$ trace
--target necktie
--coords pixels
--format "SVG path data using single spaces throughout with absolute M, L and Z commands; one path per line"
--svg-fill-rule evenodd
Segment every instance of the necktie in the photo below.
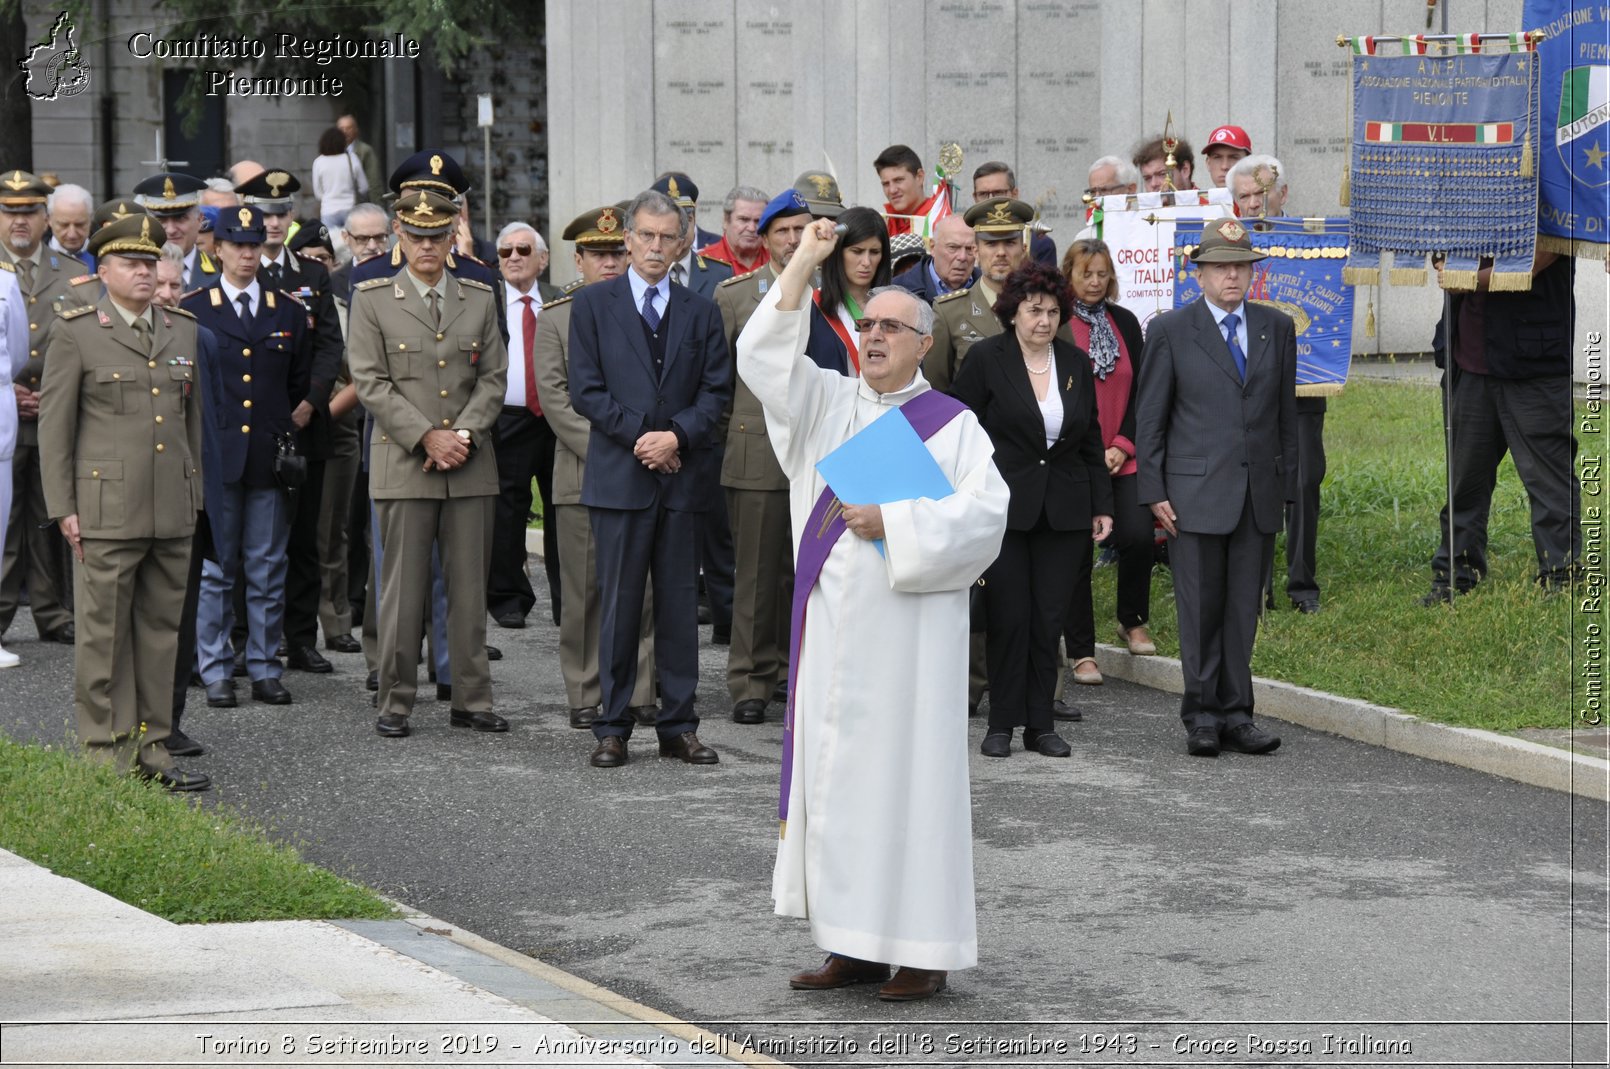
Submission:
M 1245 382 L 1246 366 L 1246 357 L 1238 341 L 1237 332 L 1240 321 L 1236 314 L 1232 313 L 1224 317 L 1222 324 L 1226 334 L 1228 347 L 1241 379 Z
M 427 292 L 427 297 L 433 326 L 439 329 L 441 322 L 441 317 L 439 301 L 439 293 L 433 289 Z
M 672 266 L 672 278 L 675 283 L 679 285 L 686 285 L 686 271 L 685 266 L 679 262 Z
M 247 325 L 251 324 L 252 316 L 251 302 L 249 294 L 242 292 L 237 296 L 236 300 L 239 306 L 239 313 L 241 321 Z
M 26 292 L 31 294 L 34 283 L 34 263 L 27 258 L 15 261 L 22 284 L 22 289 Z
M 144 317 L 134 319 L 132 325 L 138 336 L 142 352 L 149 357 L 152 350 L 151 325 Z
M 542 416 L 542 411 L 536 387 L 534 363 L 534 335 L 536 327 L 536 318 L 533 299 L 528 295 L 520 299 L 523 305 L 521 317 L 521 328 L 524 356 L 524 364 L 526 380 L 526 405 L 535 416 Z
M 654 308 L 654 301 L 658 291 L 651 287 L 645 291 L 642 306 L 642 316 L 652 332 L 657 331 L 661 321 L 660 313 Z

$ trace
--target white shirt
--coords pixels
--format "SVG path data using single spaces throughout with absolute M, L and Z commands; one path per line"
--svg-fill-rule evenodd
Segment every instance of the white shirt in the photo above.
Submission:
M 1043 420 L 1046 443 L 1048 448 L 1056 442 L 1062 428 L 1064 413 L 1059 391 L 1055 387 L 1055 379 L 1049 384 L 1045 399 L 1037 402 Z
M 653 306 L 662 319 L 668 310 L 669 288 L 669 272 L 656 284 L 651 287 L 649 283 L 639 275 L 634 266 L 628 268 L 627 274 L 632 294 L 634 305 L 642 316 L 644 294 L 651 288 L 657 291 Z
M 1243 355 L 1248 353 L 1247 309 L 1244 300 L 1234 313 L 1239 317 L 1236 332 L 1238 342 Z M 1215 323 L 1221 338 L 1225 337 L 1223 324 L 1226 316 L 1230 314 L 1212 302 L 1205 299 L 1208 308 L 1214 317 Z
M 542 302 L 537 284 L 534 280 L 529 293 L 521 293 L 511 283 L 504 286 L 507 299 L 506 320 L 509 331 L 507 385 L 504 405 L 516 407 L 527 407 L 527 389 L 525 359 L 525 343 L 522 324 L 525 297 L 531 298 L 533 314 L 540 316 Z
M 235 287 L 226 279 L 220 277 L 220 285 L 225 295 L 226 300 L 234 311 L 239 315 L 239 303 L 238 298 L 241 293 L 247 294 L 249 301 L 251 312 L 255 315 L 260 306 L 260 288 L 255 280 L 248 285 L 244 290 Z

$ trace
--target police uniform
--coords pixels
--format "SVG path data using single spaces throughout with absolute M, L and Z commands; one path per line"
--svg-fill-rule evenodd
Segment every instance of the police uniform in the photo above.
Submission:
M 1003 328 L 992 309 L 999 292 L 982 275 L 970 288 L 937 297 L 933 303 L 935 322 L 932 345 L 922 364 L 923 376 L 937 389 L 947 390 L 972 344 L 1002 332 Z M 1024 201 L 1001 197 L 978 202 L 966 212 L 965 219 L 980 243 L 1020 238 L 1034 219 L 1034 209 Z
M 136 317 L 107 295 L 94 306 L 68 312 L 52 333 L 41 398 L 39 436 L 48 516 L 58 521 L 75 516 L 82 554 L 75 585 L 77 640 L 74 695 L 79 737 L 89 751 L 125 767 L 137 767 L 175 790 L 208 787 L 208 777 L 176 770 L 164 744 L 170 729 L 172 675 L 193 532 L 204 497 L 198 462 L 202 446 L 202 418 L 195 363 L 197 330 L 186 313 L 147 306 Z M 160 250 L 161 227 L 148 217 L 130 217 L 92 234 L 88 247 L 106 270 L 117 257 L 155 262 Z
M 580 501 L 591 424 L 573 409 L 569 394 L 568 349 L 572 294 L 581 287 L 580 283 L 545 305 L 537 322 L 532 357 L 537 387 L 544 400 L 544 412 L 556 437 L 551 517 L 557 529 L 561 596 L 559 661 L 569 703 L 571 727 L 590 728 L 601 700 L 599 657 L 600 598 L 596 577 L 596 548 L 586 507 Z M 581 247 L 624 249 L 624 214 L 612 205 L 587 211 L 567 225 L 562 238 Z M 646 594 L 637 659 L 636 684 L 630 703 L 635 710 L 654 706 L 653 618 L 651 594 Z
M 17 611 L 21 586 L 26 576 L 31 612 L 39 637 L 48 641 L 73 642 L 74 622 L 67 594 L 71 570 L 59 532 L 49 523 L 42 483 L 36 419 L 19 417 L 16 450 L 12 460 L 13 494 L 0 567 L 0 633 L 9 628 Z M 41 390 L 48 347 L 54 322 L 66 311 L 96 303 L 101 293 L 100 281 L 75 258 L 51 249 L 42 241 L 31 256 L 21 257 L 8 243 L 0 260 L 0 268 L 15 275 L 27 312 L 28 357 L 14 383 L 37 394 Z M 0 213 L 42 213 L 51 188 L 30 173 L 13 170 L 0 175 Z
M 197 615 L 197 660 L 210 705 L 233 705 L 233 591 L 238 573 L 245 573 L 246 664 L 255 700 L 286 705 L 291 699 L 279 681 L 283 668 L 275 656 L 282 632 L 290 502 L 274 471 L 278 439 L 293 432 L 291 412 L 307 389 L 312 359 L 305 308 L 295 297 L 261 284 L 257 277 L 240 289 L 226 273 L 214 286 L 187 294 L 181 304 L 217 339 L 215 358 L 205 370 L 205 415 L 213 430 L 214 451 L 206 458 L 208 513 L 216 559 L 204 565 Z M 265 232 L 260 209 L 244 206 L 224 212 L 216 231 L 218 241 L 240 245 L 261 245 Z
M 355 287 L 350 310 L 349 363 L 360 400 L 376 420 L 371 445 L 370 489 L 380 521 L 384 560 L 379 616 L 380 661 L 377 733 L 392 737 L 409 734 L 432 545 L 439 541 L 449 600 L 448 644 L 453 680 L 451 723 L 487 731 L 507 730 L 507 723 L 491 712 L 491 682 L 485 643 L 487 566 L 498 478 L 492 432 L 505 395 L 507 354 L 498 328 L 499 313 L 491 287 L 444 274 L 429 288 L 406 267 L 388 279 L 372 279 Z M 453 200 L 423 188 L 400 197 L 395 215 L 406 232 L 422 235 L 449 233 L 458 213 Z M 426 469 L 425 436 L 434 431 L 455 432 L 471 452 L 455 470 Z

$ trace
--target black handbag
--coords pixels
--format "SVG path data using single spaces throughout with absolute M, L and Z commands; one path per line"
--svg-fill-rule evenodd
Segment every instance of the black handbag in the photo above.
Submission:
M 298 453 L 294 432 L 282 432 L 275 435 L 275 455 L 273 463 L 273 472 L 280 486 L 288 492 L 294 492 L 304 485 L 307 475 L 307 459 Z

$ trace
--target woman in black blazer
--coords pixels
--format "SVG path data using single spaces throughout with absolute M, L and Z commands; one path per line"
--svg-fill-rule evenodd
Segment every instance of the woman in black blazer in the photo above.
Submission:
M 1078 558 L 1090 556 L 1092 538 L 1103 539 L 1111 530 L 1112 492 L 1103 450 L 1089 358 L 1082 350 L 1054 336 L 1071 312 L 1074 294 L 1057 270 L 1031 261 L 1009 275 L 994 308 L 1006 332 L 972 346 L 950 392 L 973 410 L 995 446 L 994 462 L 1011 490 L 1007 528 L 999 557 L 983 576 L 991 714 L 981 753 L 994 757 L 1007 757 L 1014 728 L 1024 726 L 1024 747 L 1047 756 L 1067 757 L 1072 749 L 1053 731 L 1052 706 L 1057 670 L 1057 643 L 1075 581 Z

